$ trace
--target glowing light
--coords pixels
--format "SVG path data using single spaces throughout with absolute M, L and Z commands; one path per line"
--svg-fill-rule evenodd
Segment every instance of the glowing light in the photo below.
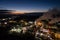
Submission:
M 33 25 L 30 25 L 30 27 L 33 27 Z
M 24 14 L 24 12 L 16 11 L 12 11 L 11 14 Z
M 28 22 L 31 24 L 33 24 L 33 22 L 31 21 Z
M 4 22 L 4 24 L 7 24 L 7 22 Z
M 44 25 L 43 24 L 41 21 L 35 21 L 35 25 L 38 27 L 39 25 L 39 27 Z
M 24 27 L 22 29 L 24 34 L 27 30 L 27 29 L 28 28 Z
M 25 21 L 25 25 L 28 25 L 27 21 L 26 23 Z
M 8 22 L 12 23 L 13 21 L 13 23 L 17 22 L 12 20 Z
M 15 32 L 20 33 L 21 31 L 21 29 L 19 28 L 15 28 L 14 26 L 14 28 L 9 31 L 11 32 Z
M 43 28 L 43 29 L 40 30 L 47 33 L 50 31 L 48 30 Z
M 7 19 L 3 19 L 1 20 L 5 20 Z
M 39 22 L 39 23 L 36 24 L 41 25 L 43 24 Z
M 44 33 L 39 34 L 42 36 L 43 34 Z

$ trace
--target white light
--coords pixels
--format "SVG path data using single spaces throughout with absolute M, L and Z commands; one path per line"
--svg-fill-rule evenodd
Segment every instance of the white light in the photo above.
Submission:
M 43 33 L 39 34 L 42 35 L 43 35 Z
M 40 34 L 38 32 L 35 34 Z
M 1 20 L 5 20 L 7 19 L 3 19 Z
M 9 31 L 16 31 L 15 26 L 14 28 Z
M 50 37 L 49 35 L 48 37 Z
M 23 27 L 22 30 L 27 30 L 27 28 L 25 27 Z
M 33 27 L 33 25 L 29 26 L 32 27 Z
M 49 32 L 49 30 L 45 29 L 41 29 L 41 31 L 45 32 Z
M 18 33 L 21 32 L 21 29 L 18 28 L 17 31 Z
M 30 21 L 29 23 L 31 24 L 34 23 Z
M 7 22 L 4 22 L 4 24 L 7 24 Z
M 14 28 L 9 31 L 11 32 L 15 32 L 20 33 L 21 31 L 21 29 L 19 28 L 16 29 L 15 26 Z
M 39 34 L 40 34 L 37 30 L 36 35 Z
M 12 29 L 11 31 L 16 31 L 16 29 Z
M 24 34 L 27 30 L 27 29 L 28 28 L 24 27 L 22 29 Z

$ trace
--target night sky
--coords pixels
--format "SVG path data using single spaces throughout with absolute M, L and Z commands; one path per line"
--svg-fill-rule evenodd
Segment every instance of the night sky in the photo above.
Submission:
M 3 9 L 15 10 L 23 12 L 41 12 L 46 11 L 50 8 L 56 7 L 60 7 L 60 1 L 58 0 L 0 0 L 0 9 L 3 8 L 1 9 L 5 8 Z

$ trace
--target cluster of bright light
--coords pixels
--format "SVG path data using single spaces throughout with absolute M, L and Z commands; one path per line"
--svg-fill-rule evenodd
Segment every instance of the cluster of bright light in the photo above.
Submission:
M 21 31 L 21 29 L 19 28 L 15 28 L 14 26 L 14 28 L 9 31 L 11 32 L 15 32 L 20 33 Z
M 48 30 L 44 29 L 41 30 L 44 32 L 50 32 Z
M 7 23 L 8 22 L 4 22 L 5 26 Z M 0 24 L 2 24 L 1 22 Z
M 24 34 L 27 30 L 27 29 L 28 28 L 24 27 L 22 29 Z
M 27 29 L 26 27 L 22 27 L 22 28 L 15 28 L 14 26 L 10 31 L 11 34 L 12 32 L 20 33 L 22 31 L 22 33 L 26 33 Z M 22 30 L 23 30 L 23 31 Z

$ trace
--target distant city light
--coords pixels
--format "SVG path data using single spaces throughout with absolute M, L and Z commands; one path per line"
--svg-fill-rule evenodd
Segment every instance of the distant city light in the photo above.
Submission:
M 25 25 L 27 25 L 29 24 L 25 22 Z
M 41 37 L 43 34 L 44 33 L 40 33 Z
M 3 19 L 1 20 L 5 20 L 7 19 Z
M 24 20 L 21 20 L 21 22 L 24 22 Z
M 20 33 L 21 31 L 21 29 L 19 28 L 15 28 L 14 26 L 14 28 L 9 31 L 11 32 L 15 32 Z
M 27 29 L 28 28 L 24 27 L 22 29 L 24 34 L 27 30 Z
M 33 25 L 28 26 L 31 27 L 33 27 Z
M 11 19 L 10 17 L 9 19 Z
M 33 22 L 31 21 L 28 22 L 31 24 L 33 24 Z
M 7 22 L 4 22 L 4 24 L 7 24 Z

